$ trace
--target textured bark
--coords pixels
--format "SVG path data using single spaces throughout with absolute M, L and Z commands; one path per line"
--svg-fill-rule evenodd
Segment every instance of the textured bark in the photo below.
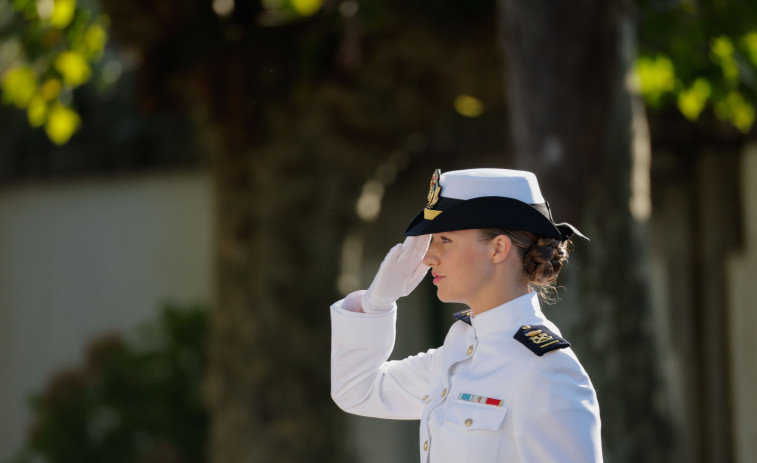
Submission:
M 354 219 L 354 198 L 366 173 L 350 168 L 349 160 L 340 158 L 353 150 L 326 126 L 335 95 L 344 95 L 306 84 L 290 89 L 298 97 L 288 98 L 276 87 L 263 82 L 257 66 L 276 66 L 275 58 L 259 57 L 254 63 L 241 59 L 208 60 L 189 86 L 199 102 L 191 107 L 208 150 L 216 200 L 216 291 L 209 348 L 209 367 L 206 377 L 206 394 L 211 415 L 209 461 L 223 463 L 344 461 L 345 443 L 338 438 L 342 414 L 331 402 L 328 381 L 329 323 L 326 307 L 338 297 L 335 290 L 341 242 L 348 222 Z M 280 102 L 246 106 L 237 104 L 237 97 L 246 94 L 254 102 L 281 96 Z M 212 80 L 217 73 L 227 76 L 224 80 Z
M 335 281 L 339 239 L 340 235 L 330 215 L 339 210 L 341 181 L 335 172 L 313 165 L 309 175 L 287 176 L 287 147 L 260 149 L 253 164 L 227 152 L 217 154 L 213 163 L 217 213 L 217 290 L 209 354 L 210 362 L 206 387 L 213 421 L 210 438 L 211 462 L 270 462 L 341 461 L 336 434 L 339 415 L 329 400 L 327 353 L 329 349 L 327 319 L 323 312 L 335 295 L 331 285 L 324 287 L 323 282 Z
M 550 201 L 557 221 L 571 221 L 592 239 L 590 244 L 579 240 L 562 282 L 567 288 L 560 312 L 554 315 L 575 339 L 574 346 L 590 374 L 598 393 L 602 416 L 605 459 L 613 462 L 664 461 L 670 433 L 655 403 L 659 382 L 655 361 L 648 265 L 648 142 L 641 105 L 635 105 L 628 77 L 633 61 L 634 27 L 630 2 L 623 0 L 584 0 L 580 2 L 501 0 L 502 41 L 506 62 L 506 84 L 515 150 L 519 166 L 537 172 L 545 197 Z

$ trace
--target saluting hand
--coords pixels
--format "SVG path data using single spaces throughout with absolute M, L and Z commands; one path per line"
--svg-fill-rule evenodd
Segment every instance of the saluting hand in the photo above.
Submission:
M 362 296 L 362 308 L 365 313 L 382 313 L 390 310 L 399 298 L 410 294 L 420 282 L 428 271 L 429 267 L 423 264 L 422 260 L 429 246 L 430 240 L 430 235 L 423 235 L 419 236 L 409 236 L 403 243 L 395 245 L 388 253 L 384 259 L 373 281 L 368 289 Z

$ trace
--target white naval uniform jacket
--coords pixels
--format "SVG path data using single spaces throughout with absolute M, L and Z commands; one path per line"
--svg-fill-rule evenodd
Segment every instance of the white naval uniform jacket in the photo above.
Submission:
M 589 463 L 602 461 L 599 411 L 595 391 L 585 371 L 570 348 L 559 349 L 539 356 L 512 336 L 524 326 L 542 325 L 559 335 L 557 327 L 545 318 L 540 309 L 537 294 L 528 294 L 471 318 L 471 325 L 459 320 L 451 327 L 442 346 L 399 361 L 387 361 L 393 348 L 395 335 L 396 307 L 384 314 L 368 314 L 351 312 L 342 308 L 343 299 L 331 306 L 332 330 L 332 398 L 344 411 L 365 416 L 399 419 L 420 419 L 420 462 L 441 463 L 527 462 L 532 463 Z

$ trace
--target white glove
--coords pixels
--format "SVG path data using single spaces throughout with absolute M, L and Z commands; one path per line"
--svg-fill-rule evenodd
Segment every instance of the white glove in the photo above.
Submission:
M 430 235 L 422 235 L 420 236 L 410 236 L 401 244 L 395 245 L 388 253 L 384 259 L 372 283 L 362 297 L 362 308 L 365 313 L 383 313 L 392 309 L 396 301 L 401 297 L 409 295 L 421 281 L 430 268 L 421 262 L 430 244 Z

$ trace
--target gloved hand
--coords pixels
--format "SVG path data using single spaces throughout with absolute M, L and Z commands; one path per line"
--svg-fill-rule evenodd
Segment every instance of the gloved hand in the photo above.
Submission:
M 384 259 L 373 281 L 362 297 L 362 308 L 365 313 L 382 313 L 391 310 L 395 302 L 401 297 L 409 295 L 420 282 L 428 271 L 429 267 L 423 264 L 422 260 L 429 246 L 430 240 L 430 235 L 410 236 L 401 244 L 395 245 L 388 253 Z

